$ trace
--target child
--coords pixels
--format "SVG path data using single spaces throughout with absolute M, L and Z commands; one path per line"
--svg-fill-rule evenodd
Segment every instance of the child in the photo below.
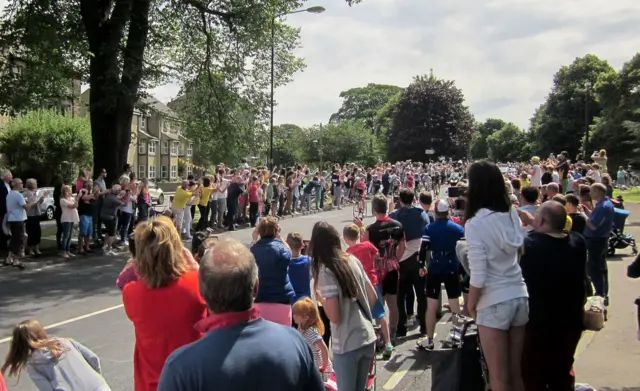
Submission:
M 110 388 L 101 374 L 101 369 L 99 359 L 93 352 L 78 342 L 67 339 L 49 337 L 41 323 L 36 320 L 26 320 L 17 325 L 13 330 L 11 344 L 1 371 L 9 376 L 18 376 L 25 369 L 38 390 L 52 390 L 85 391 L 89 390 L 98 391 L 110 391 Z
M 313 300 L 309 296 L 299 300 L 293 305 L 292 314 L 294 321 L 298 326 L 298 329 L 307 342 L 313 353 L 314 361 L 322 374 L 325 383 L 333 371 L 331 363 L 329 359 L 329 353 L 328 348 L 322 337 L 324 330 L 324 326 L 317 308 Z
M 304 246 L 301 234 L 296 232 L 287 234 L 286 242 L 289 246 L 291 250 L 291 259 L 289 265 L 289 279 L 294 289 L 295 293 L 294 302 L 304 297 L 311 297 L 311 290 L 310 286 L 311 274 L 310 270 L 311 258 L 305 255 L 301 255 L 301 251 Z
M 390 340 L 389 324 L 385 312 L 381 285 L 379 284 L 375 262 L 376 257 L 379 255 L 379 251 L 370 241 L 359 242 L 360 234 L 360 230 L 356 224 L 349 224 L 343 230 L 343 236 L 348 247 L 346 251 L 358 259 L 361 263 L 366 273 L 377 292 L 378 297 L 376 303 L 371 310 L 372 317 L 380 323 L 381 330 L 386 348 L 383 353 L 383 359 L 389 360 L 393 352 L 393 346 Z

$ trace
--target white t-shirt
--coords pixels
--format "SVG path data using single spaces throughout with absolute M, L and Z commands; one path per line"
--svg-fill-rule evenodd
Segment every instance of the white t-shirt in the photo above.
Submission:
M 226 199 L 227 197 L 227 191 L 229 184 L 230 181 L 228 179 L 222 178 L 221 190 L 222 189 L 224 189 L 225 190 L 217 193 L 217 198 L 220 199 Z
M 533 186 L 540 187 L 542 186 L 541 181 L 542 171 L 541 166 L 537 164 L 533 166 L 533 171 L 534 171 L 531 177 L 531 183 Z

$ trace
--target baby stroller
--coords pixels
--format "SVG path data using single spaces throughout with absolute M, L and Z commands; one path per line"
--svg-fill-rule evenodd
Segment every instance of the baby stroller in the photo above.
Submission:
M 614 255 L 617 249 L 624 249 L 631 246 L 633 255 L 638 254 L 635 239 L 631 234 L 624 233 L 624 229 L 626 220 L 629 215 L 629 211 L 624 209 L 614 208 L 613 229 L 609 238 L 607 255 L 610 256 Z
M 367 391 L 375 391 L 376 387 L 376 360 L 375 357 L 371 364 L 367 378 L 367 381 L 365 389 Z M 337 382 L 335 372 L 330 375 L 329 379 L 325 383 L 325 391 L 338 391 Z

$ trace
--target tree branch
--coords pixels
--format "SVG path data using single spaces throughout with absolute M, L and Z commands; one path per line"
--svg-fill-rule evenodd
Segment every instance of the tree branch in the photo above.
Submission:
M 200 11 L 203 15 L 208 14 L 220 17 L 223 20 L 231 27 L 231 21 L 232 17 L 236 16 L 236 14 L 231 12 L 227 12 L 215 10 L 210 9 L 198 0 L 181 0 L 186 4 L 191 6 Z

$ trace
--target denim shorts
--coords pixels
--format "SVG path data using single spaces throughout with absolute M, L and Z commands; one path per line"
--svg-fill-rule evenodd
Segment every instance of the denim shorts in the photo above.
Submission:
M 385 311 L 382 292 L 382 288 L 379 284 L 374 286 L 377 293 L 378 297 L 376 302 L 371 309 L 372 318 L 376 320 L 381 318 L 385 316 Z
M 528 321 L 529 306 L 527 297 L 520 297 L 495 304 L 477 311 L 476 322 L 477 325 L 488 327 L 501 330 L 508 330 L 512 327 L 525 326 Z
M 86 215 L 80 215 L 79 218 L 79 235 L 84 236 L 91 236 L 93 228 L 93 220 L 92 216 Z

